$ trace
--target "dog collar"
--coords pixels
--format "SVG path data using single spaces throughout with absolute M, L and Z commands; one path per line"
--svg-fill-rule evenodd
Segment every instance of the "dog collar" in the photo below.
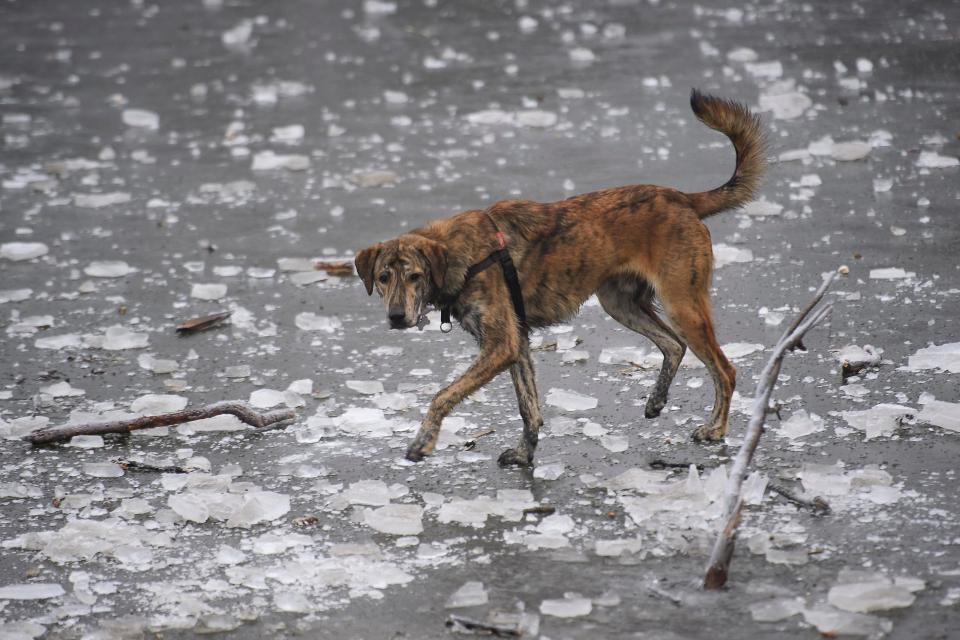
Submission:
M 520 327 L 524 331 L 528 330 L 522 293 L 517 271 L 507 248 L 505 236 L 499 229 L 491 216 L 486 214 L 495 230 L 495 234 L 499 247 L 484 259 L 468 268 L 461 291 L 472 278 L 496 263 L 500 264 L 502 271 L 510 293 L 511 299 Z M 442 332 L 447 333 L 452 330 L 451 313 L 450 309 L 453 303 L 459 296 L 459 291 L 448 304 L 441 305 L 441 321 L 440 328 Z

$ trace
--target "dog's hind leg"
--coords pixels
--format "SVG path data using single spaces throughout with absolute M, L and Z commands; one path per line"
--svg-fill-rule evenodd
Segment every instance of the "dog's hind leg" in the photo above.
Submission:
M 647 400 L 644 413 L 647 418 L 653 418 L 659 415 L 666 403 L 669 389 L 680 365 L 685 352 L 685 345 L 675 332 L 660 319 L 652 306 L 654 293 L 649 284 L 638 276 L 623 274 L 609 279 L 603 283 L 597 293 L 599 301 L 606 312 L 621 324 L 653 341 L 663 354 L 663 363 L 655 385 Z
M 520 442 L 516 447 L 503 451 L 498 460 L 500 467 L 515 465 L 520 466 L 528 466 L 532 464 L 535 451 L 538 442 L 539 430 L 543 423 L 540 412 L 538 395 L 533 364 L 528 342 L 525 338 L 521 338 L 520 354 L 518 360 L 511 368 L 511 374 L 519 405 L 519 409 L 523 422 L 523 434 Z
M 669 319 L 678 334 L 705 365 L 713 378 L 715 390 L 715 400 L 710 424 L 702 425 L 695 430 L 692 438 L 696 441 L 721 441 L 726 434 L 729 409 L 735 385 L 736 371 L 721 349 L 715 335 L 711 309 L 707 291 L 710 269 L 710 255 L 706 254 L 705 259 L 698 260 L 695 255 L 697 278 L 691 278 L 679 270 L 674 270 L 658 289 L 660 298 Z

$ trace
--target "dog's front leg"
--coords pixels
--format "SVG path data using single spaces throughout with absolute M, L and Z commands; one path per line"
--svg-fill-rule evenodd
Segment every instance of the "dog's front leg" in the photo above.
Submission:
M 503 467 L 512 465 L 523 466 L 531 466 L 538 442 L 539 430 L 543 423 L 540 413 L 538 395 L 533 364 L 528 341 L 522 339 L 520 353 L 516 363 L 511 367 L 511 374 L 518 401 L 519 409 L 524 425 L 522 437 L 517 447 L 503 451 L 498 460 L 499 465 Z
M 491 339 L 488 335 L 478 357 L 466 372 L 451 384 L 439 392 L 433 399 L 419 431 L 407 449 L 406 458 L 412 461 L 419 461 L 434 451 L 443 419 L 465 398 L 480 388 L 517 361 L 519 349 L 516 340 Z

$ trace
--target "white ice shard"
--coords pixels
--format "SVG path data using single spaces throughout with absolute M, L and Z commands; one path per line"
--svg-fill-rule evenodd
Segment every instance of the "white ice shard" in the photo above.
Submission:
M 773 432 L 777 435 L 791 439 L 796 439 L 824 430 L 824 422 L 822 418 L 816 414 L 812 414 L 808 413 L 804 410 L 798 410 L 792 414 L 788 419 L 783 422 L 776 425 Z
M 272 128 L 272 140 L 287 143 L 295 143 L 300 141 L 304 138 L 305 132 L 304 126 L 300 124 L 294 124 L 285 126 Z
M 198 523 L 203 523 L 207 521 L 210 515 L 209 509 L 205 500 L 196 494 L 190 493 L 184 493 L 180 494 L 173 494 L 168 496 L 167 504 L 172 510 L 185 520 Z
M 133 331 L 121 325 L 113 325 L 105 330 L 103 336 L 92 335 L 88 336 L 84 336 L 84 342 L 90 346 L 107 350 L 113 351 L 144 348 L 148 346 L 149 338 L 147 333 Z
M 399 182 L 400 178 L 395 172 L 387 170 L 367 170 L 356 172 L 350 175 L 349 180 L 354 184 L 360 187 L 371 188 L 391 186 Z
M 613 453 L 619 453 L 625 451 L 629 448 L 629 437 L 624 435 L 606 434 L 599 437 L 601 446 Z
M 890 580 L 882 576 L 874 576 L 868 579 L 861 581 L 838 584 L 830 588 L 827 598 L 830 604 L 842 610 L 863 613 L 908 607 L 915 601 L 916 597 L 906 587 L 895 584 Z
M 226 526 L 233 527 L 248 528 L 254 524 L 275 520 L 290 512 L 290 499 L 288 495 L 270 491 L 252 491 L 243 495 L 243 501 L 239 509 L 232 513 L 226 522 Z
M 563 462 L 559 461 L 552 461 L 554 462 L 538 463 L 534 470 L 533 475 L 535 478 L 547 480 L 557 480 L 562 476 L 565 470 L 565 466 Z
M 603 540 L 599 539 L 595 541 L 594 546 L 595 552 L 598 556 L 607 557 L 618 557 L 625 554 L 636 554 L 642 551 L 643 545 L 642 541 L 640 537 L 635 538 L 615 539 Z
M 946 168 L 960 166 L 960 159 L 950 156 L 944 156 L 932 151 L 921 151 L 915 165 L 924 168 Z
M 125 109 L 122 114 L 122 120 L 127 126 L 152 130 L 157 130 L 159 127 L 159 118 L 158 114 L 149 110 L 132 108 L 130 109 Z
M 375 509 L 369 509 L 364 512 L 364 521 L 366 525 L 382 533 L 405 536 L 418 535 L 423 532 L 422 518 L 423 510 L 420 506 L 411 504 L 389 504 Z
M 918 402 L 923 406 L 917 418 L 921 422 L 929 424 L 954 432 L 960 432 L 960 403 L 956 403 L 937 400 L 930 394 L 922 394 Z
M 350 484 L 341 496 L 350 504 L 355 504 L 373 506 L 383 506 L 389 504 L 393 496 L 391 491 L 384 481 L 371 479 L 358 481 Z
M 625 365 L 635 365 L 645 368 L 652 368 L 660 366 L 662 362 L 662 355 L 658 353 L 653 353 L 649 347 L 643 346 L 636 347 L 631 346 L 613 347 L 604 348 L 600 353 L 597 360 L 602 364 Z
M 868 440 L 876 437 L 892 435 L 902 424 L 906 420 L 910 419 L 916 414 L 916 410 L 911 407 L 886 403 L 881 403 L 867 410 L 851 411 L 845 411 L 841 414 L 849 426 L 865 432 L 865 439 Z
M 918 371 L 928 369 L 938 369 L 953 373 L 960 373 L 960 342 L 956 342 L 939 345 L 933 345 L 920 349 L 908 358 L 908 368 L 913 371 Z
M 137 360 L 139 366 L 143 369 L 158 374 L 164 374 L 171 373 L 177 370 L 179 366 L 175 360 L 163 359 L 157 358 L 151 354 L 139 354 Z
M 804 609 L 803 614 L 805 621 L 817 628 L 820 633 L 833 637 L 838 636 L 855 636 L 873 638 L 881 637 L 892 630 L 893 624 L 890 620 L 865 614 L 842 611 L 829 606 L 819 606 L 811 609 Z
M 271 389 L 264 388 L 255 390 L 250 394 L 248 401 L 255 408 L 266 409 L 274 407 L 284 403 L 286 399 L 285 392 Z
M 384 390 L 383 383 L 379 381 L 370 381 L 348 380 L 344 383 L 346 387 L 362 395 L 373 395 L 383 393 Z
M 303 171 L 310 167 L 310 159 L 307 155 L 293 154 L 278 154 L 269 150 L 257 152 L 254 156 L 251 168 L 254 171 L 266 171 L 280 169 L 284 169 L 292 171 Z
M 764 345 L 756 343 L 749 343 L 737 342 L 735 343 L 729 343 L 722 345 L 722 349 L 725 355 L 732 360 L 735 360 L 764 350 Z
M 589 410 L 597 407 L 598 401 L 595 397 L 588 396 L 572 391 L 556 388 L 550 388 L 545 399 L 546 404 L 557 407 L 565 411 L 580 411 Z
M 751 616 L 755 621 L 768 622 L 774 622 L 786 619 L 800 613 L 804 610 L 804 601 L 800 598 L 775 598 L 755 603 L 749 606 Z
M 75 397 L 85 395 L 86 392 L 82 389 L 72 387 L 69 382 L 63 381 L 39 388 L 39 392 L 56 398 L 61 397 Z
M 226 47 L 231 49 L 241 47 L 249 42 L 253 31 L 254 22 L 249 19 L 243 19 L 233 27 L 221 33 L 221 41 Z
M 339 318 L 331 316 L 321 316 L 311 312 L 301 312 L 295 316 L 295 325 L 300 329 L 304 331 L 319 331 L 330 334 L 335 333 L 342 329 L 343 325 Z
M 882 350 L 867 344 L 862 347 L 853 344 L 831 351 L 837 359 L 842 364 L 852 368 L 857 369 L 867 366 L 876 366 L 880 364 Z
M 539 609 L 541 614 L 556 617 L 565 618 L 582 617 L 590 614 L 592 610 L 592 602 L 590 599 L 577 596 L 570 594 L 566 594 L 564 598 L 558 599 L 548 599 L 541 602 Z
M 9 242 L 0 244 L 0 259 L 5 259 L 13 261 L 22 261 L 29 260 L 43 256 L 49 252 L 49 248 L 46 244 L 39 242 Z
M 772 112 L 774 119 L 790 120 L 800 116 L 813 105 L 812 101 L 806 94 L 796 91 L 775 91 L 777 92 L 761 93 L 759 97 L 758 106 L 760 111 Z
M 221 283 L 194 283 L 191 288 L 190 296 L 197 299 L 211 301 L 219 300 L 226 296 L 228 289 L 228 285 Z
M 126 276 L 137 271 L 137 269 L 132 267 L 124 261 L 94 261 L 84 268 L 84 273 L 89 276 L 93 277 L 108 278 L 114 278 Z
M 312 612 L 316 609 L 316 605 L 302 593 L 284 590 L 274 593 L 274 606 L 279 611 L 297 613 L 308 613 Z
M 123 468 L 114 463 L 100 463 L 90 462 L 88 463 L 83 463 L 82 468 L 84 474 L 92 477 L 103 478 L 112 478 L 124 476 Z
M 126 192 L 110 192 L 106 193 L 79 194 L 73 194 L 74 205 L 81 208 L 101 208 L 126 203 L 131 201 L 131 194 Z
M 393 423 L 385 417 L 383 410 L 375 408 L 359 407 L 351 407 L 338 417 L 333 418 L 334 425 L 343 432 L 357 435 L 378 436 L 387 436 L 393 434 Z
M 745 63 L 745 69 L 753 76 L 759 78 L 774 80 L 781 77 L 783 73 L 783 67 L 781 61 L 775 60 L 774 61 L 752 62 Z
M 754 257 L 753 252 L 749 249 L 730 246 L 723 243 L 713 244 L 714 264 L 715 268 L 719 269 L 730 264 L 739 263 L 748 263 L 753 261 Z
M 0 586 L 0 601 L 5 600 L 35 600 L 55 598 L 64 595 L 65 591 L 60 584 L 54 583 L 28 583 L 26 584 L 11 584 Z M 15 634 L 10 637 L 19 637 Z
M 532 110 L 523 110 L 517 111 L 515 115 L 516 123 L 521 126 L 536 128 L 547 128 L 555 125 L 558 121 L 558 117 L 556 113 L 551 111 L 531 109 Z
M 482 582 L 478 581 L 468 581 L 450 595 L 445 604 L 445 608 L 463 608 L 467 607 L 480 606 L 488 603 L 488 594 Z
M 830 156 L 834 159 L 840 161 L 856 161 L 865 158 L 872 151 L 872 146 L 869 142 L 855 140 L 854 141 L 834 142 L 831 149 Z
M 172 394 L 146 394 L 135 399 L 130 406 L 130 410 L 135 413 L 146 416 L 150 416 L 179 411 L 184 410 L 189 400 L 185 397 Z
M 596 57 L 593 51 L 584 47 L 576 47 L 568 51 L 569 58 L 574 62 L 579 63 L 589 63 L 594 61 Z
M 29 288 L 24 288 L 20 289 L 16 289 L 0 290 L 0 304 L 12 302 L 18 302 L 29 299 L 33 295 L 33 290 Z
M 660 491 L 663 487 L 663 484 L 669 474 L 664 471 L 650 471 L 640 468 L 632 468 L 608 480 L 605 484 L 606 487 L 614 491 L 633 491 L 641 493 L 647 493 Z
M 765 198 L 761 198 L 744 205 L 741 209 L 742 213 L 755 217 L 766 217 L 779 216 L 782 212 L 784 208 L 781 204 L 770 201 Z
M 883 268 L 871 269 L 868 276 L 872 279 L 889 280 L 913 278 L 916 276 L 916 272 L 909 272 L 901 268 L 893 267 Z

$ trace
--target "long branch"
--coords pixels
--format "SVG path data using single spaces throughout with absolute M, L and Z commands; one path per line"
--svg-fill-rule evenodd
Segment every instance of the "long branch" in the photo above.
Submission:
M 163 414 L 111 421 L 53 427 L 35 430 L 22 438 L 36 445 L 64 441 L 78 435 L 99 435 L 111 433 L 128 433 L 135 430 L 175 425 L 226 414 L 233 415 L 245 423 L 260 429 L 264 429 L 295 418 L 295 411 L 288 409 L 260 413 L 244 401 L 224 401 L 197 407 Z
M 742 507 L 741 491 L 746 472 L 763 432 L 770 399 L 779 376 L 782 363 L 787 351 L 802 347 L 802 341 L 805 333 L 829 316 L 833 304 L 817 307 L 836 276 L 834 272 L 826 278 L 811 301 L 778 341 L 760 376 L 744 441 L 733 463 L 725 491 L 722 525 L 712 550 L 703 584 L 706 589 L 719 589 L 726 584 Z

